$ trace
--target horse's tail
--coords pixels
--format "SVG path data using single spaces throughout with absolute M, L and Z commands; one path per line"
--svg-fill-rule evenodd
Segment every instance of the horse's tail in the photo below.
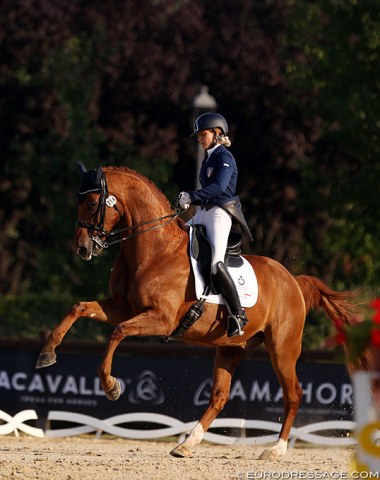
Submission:
M 304 298 L 307 314 L 310 310 L 323 308 L 327 315 L 334 323 L 339 324 L 350 325 L 352 320 L 353 315 L 357 312 L 358 308 L 352 301 L 355 297 L 355 293 L 347 291 L 338 292 L 331 289 L 322 281 L 316 277 L 304 275 L 295 276 L 295 278 L 302 292 Z
M 322 281 L 316 277 L 304 275 L 294 276 L 303 294 L 306 308 L 306 313 L 313 309 L 317 309 L 322 308 L 338 330 L 341 330 L 343 326 L 352 324 L 354 320 L 355 315 L 358 311 L 358 306 L 354 301 L 357 292 L 343 291 L 339 292 L 331 289 Z M 367 370 L 369 365 L 369 357 L 368 352 L 364 352 L 359 358 L 356 368 Z M 352 364 L 348 363 L 348 367 L 350 371 L 354 369 Z

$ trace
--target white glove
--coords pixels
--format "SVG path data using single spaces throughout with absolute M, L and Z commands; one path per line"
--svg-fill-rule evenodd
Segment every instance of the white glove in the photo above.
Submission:
M 178 205 L 183 209 L 186 210 L 189 208 L 191 201 L 190 195 L 186 192 L 183 191 L 178 195 L 177 200 Z

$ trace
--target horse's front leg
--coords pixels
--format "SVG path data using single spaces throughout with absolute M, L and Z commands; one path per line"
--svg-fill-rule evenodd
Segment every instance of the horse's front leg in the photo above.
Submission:
M 50 334 L 47 341 L 40 354 L 35 368 L 41 368 L 49 366 L 56 362 L 56 355 L 55 350 L 58 345 L 60 345 L 64 337 L 75 321 L 82 317 L 87 317 L 101 322 L 108 323 L 112 325 L 116 325 L 126 319 L 125 308 L 118 307 L 111 298 L 103 301 L 80 302 L 74 305 L 70 311 Z
M 117 325 L 110 336 L 103 359 L 98 371 L 102 387 L 107 397 L 111 400 L 116 400 L 120 397 L 121 390 L 119 381 L 111 375 L 113 356 L 116 349 L 120 342 L 125 338 L 129 336 L 161 336 L 168 337 L 172 332 L 174 327 L 172 319 L 176 317 L 173 312 L 156 309 L 150 309 L 139 315 Z
M 214 366 L 214 382 L 211 394 L 209 405 L 205 413 L 184 442 L 176 446 L 170 453 L 173 456 L 182 458 L 191 456 L 191 448 L 200 443 L 209 427 L 228 401 L 233 373 L 241 361 L 245 354 L 244 349 L 239 347 L 221 347 L 217 349 Z

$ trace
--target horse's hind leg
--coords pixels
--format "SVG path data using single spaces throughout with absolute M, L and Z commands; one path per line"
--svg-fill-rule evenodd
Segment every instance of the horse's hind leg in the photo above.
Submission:
M 41 368 L 49 366 L 56 362 L 56 355 L 55 350 L 57 346 L 61 344 L 63 338 L 67 332 L 78 318 L 87 317 L 99 321 L 115 325 L 122 319 L 120 319 L 117 308 L 111 299 L 108 299 L 104 301 L 80 302 L 74 305 L 70 311 L 54 329 L 50 334 L 47 341 L 40 354 L 35 368 Z
M 191 432 L 188 438 L 182 443 L 177 446 L 169 453 L 176 457 L 187 457 L 191 455 L 191 448 L 198 444 L 202 441 L 204 434 L 228 401 L 233 373 L 245 354 L 244 348 L 236 347 L 221 347 L 217 349 L 214 366 L 213 384 L 210 401 L 207 410 Z
M 274 446 L 264 450 L 260 458 L 262 459 L 275 458 L 285 455 L 287 449 L 287 445 L 292 426 L 302 399 L 303 392 L 299 384 L 296 372 L 296 365 L 301 349 L 301 341 L 294 338 L 291 343 L 284 342 L 280 345 L 273 346 L 272 340 L 266 339 L 266 346 L 271 358 L 272 365 L 275 371 L 283 392 L 283 396 L 285 415 L 278 441 Z

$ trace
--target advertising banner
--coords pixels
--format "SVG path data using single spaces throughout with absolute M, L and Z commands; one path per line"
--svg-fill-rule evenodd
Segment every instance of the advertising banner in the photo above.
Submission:
M 213 358 L 199 358 L 151 356 L 137 357 L 116 355 L 112 373 L 121 381 L 122 393 L 120 399 L 115 402 L 108 401 L 102 390 L 96 370 L 103 357 L 97 354 L 77 353 L 58 353 L 58 364 L 37 371 L 34 367 L 38 354 L 14 350 L 2 350 L 0 354 L 0 409 L 12 415 L 24 409 L 34 409 L 40 419 L 46 418 L 49 410 L 60 410 L 87 414 L 100 419 L 131 412 L 145 412 L 165 414 L 185 422 L 199 419 L 207 407 L 211 391 L 213 363 Z M 304 395 L 295 426 L 326 420 L 352 420 L 352 386 L 344 365 L 336 364 L 298 363 L 298 373 Z M 266 361 L 245 360 L 237 370 L 232 381 L 230 400 L 220 416 L 227 417 L 265 420 L 279 422 L 283 417 L 282 392 L 270 363 Z

